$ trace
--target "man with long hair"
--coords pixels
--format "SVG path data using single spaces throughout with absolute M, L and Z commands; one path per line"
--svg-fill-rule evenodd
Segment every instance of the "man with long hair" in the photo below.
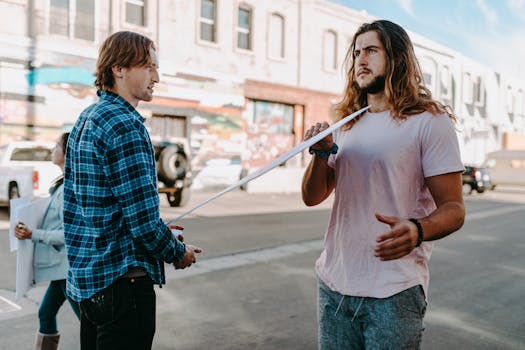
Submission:
M 357 31 L 347 54 L 347 81 L 342 101 L 335 108 L 339 119 L 366 106 L 371 106 L 367 112 L 311 147 L 312 159 L 304 175 L 302 187 L 303 202 L 310 206 L 319 204 L 335 190 L 335 196 L 329 224 L 325 235 L 324 248 L 316 264 L 319 281 L 318 312 L 320 349 L 420 349 L 429 280 L 428 262 L 434 241 L 451 234 L 463 225 L 465 212 L 461 189 L 461 174 L 463 167 L 453 123 L 455 119 L 450 110 L 432 98 L 430 91 L 424 86 L 421 72 L 411 41 L 403 28 L 389 21 L 379 20 L 361 26 Z M 306 130 L 305 139 L 309 139 L 329 126 L 323 121 Z
M 64 197 L 64 229 L 70 267 L 67 282 L 67 291 L 73 300 L 80 302 L 81 318 L 81 349 L 150 349 L 155 331 L 155 295 L 153 284 L 165 284 L 164 262 L 173 263 L 176 268 L 184 268 L 194 264 L 200 249 L 183 243 L 175 238 L 170 230 L 160 218 L 154 151 L 142 117 L 135 109 L 140 101 L 151 101 L 154 85 L 159 81 L 158 64 L 154 43 L 143 35 L 125 31 L 116 33 L 107 38 L 101 46 L 97 63 L 95 84 L 98 89 L 99 100 L 83 111 L 74 126 L 68 144 L 65 172 Z

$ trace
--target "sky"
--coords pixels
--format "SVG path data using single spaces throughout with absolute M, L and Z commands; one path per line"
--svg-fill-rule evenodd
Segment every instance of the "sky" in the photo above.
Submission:
M 525 80 L 525 0 L 441 0 L 437 1 L 417 0 L 330 0 L 356 10 L 364 10 L 369 14 L 377 18 L 390 20 L 402 26 L 408 30 L 419 34 L 461 53 L 465 56 L 471 58 L 488 66 L 499 72 Z

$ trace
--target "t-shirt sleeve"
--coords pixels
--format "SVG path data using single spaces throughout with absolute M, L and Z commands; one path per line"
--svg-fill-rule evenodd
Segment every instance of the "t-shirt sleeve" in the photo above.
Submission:
M 430 116 L 428 120 L 423 127 L 421 139 L 422 164 L 424 177 L 429 177 L 448 173 L 465 171 L 461 158 L 459 147 L 458 138 L 451 120 L 446 113 L 438 116 Z

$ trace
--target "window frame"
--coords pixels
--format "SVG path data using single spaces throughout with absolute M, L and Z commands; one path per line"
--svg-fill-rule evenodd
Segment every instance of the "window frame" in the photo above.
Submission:
M 235 49 L 241 52 L 248 53 L 254 53 L 253 41 L 254 43 L 254 29 L 253 31 L 254 23 L 254 9 L 252 6 L 245 3 L 240 3 L 237 8 L 237 13 L 235 25 Z M 247 29 L 239 26 L 239 17 L 242 9 L 249 12 L 249 28 Z M 239 34 L 243 32 L 248 35 L 248 44 L 249 48 L 244 48 L 239 46 Z
M 208 18 L 202 16 L 202 0 L 197 0 L 197 9 L 198 13 L 196 27 L 197 27 L 196 34 L 197 32 L 196 38 L 197 43 L 216 47 L 219 43 L 219 28 L 218 24 L 219 16 L 219 0 L 211 0 L 214 4 L 214 17 L 213 21 Z M 201 22 L 213 22 L 208 24 L 212 24 L 213 28 L 214 41 L 210 41 L 208 40 L 202 39 L 201 34 Z
M 124 23 L 129 26 L 137 27 L 138 28 L 144 28 L 148 27 L 148 17 L 147 0 L 124 0 L 123 3 L 122 13 L 124 18 Z M 143 23 L 141 24 L 134 23 L 129 21 L 128 20 L 126 12 L 126 8 L 128 3 L 131 4 L 138 6 L 142 6 L 143 14 Z
M 280 61 L 285 61 L 286 57 L 286 20 L 283 14 L 277 12 L 273 12 L 269 14 L 268 25 L 268 33 L 267 31 L 268 38 L 267 43 L 268 41 L 268 58 L 273 60 Z M 272 43 L 273 43 L 272 36 L 272 32 L 271 30 L 273 22 L 274 17 L 281 19 L 280 47 L 279 51 L 281 52 L 279 56 L 274 55 Z
M 68 4 L 68 12 L 67 35 L 56 33 L 51 32 L 51 20 L 52 0 L 48 0 L 46 3 L 46 20 L 45 29 L 48 36 L 52 37 L 63 38 L 90 43 L 97 43 L 98 39 L 96 35 L 97 33 L 97 28 L 99 24 L 99 0 L 93 0 L 93 30 L 92 34 L 94 39 L 88 39 L 80 38 L 76 36 L 76 25 L 77 3 L 78 0 L 67 0 Z
M 323 31 L 323 47 L 322 66 L 323 70 L 331 73 L 335 73 L 339 64 L 338 51 L 339 51 L 338 44 L 339 37 L 337 32 L 333 29 L 327 29 Z M 327 39 L 328 39 L 327 35 L 331 35 L 332 33 L 334 41 L 334 45 L 333 50 L 328 50 L 327 44 L 328 45 Z M 327 61 L 327 55 L 326 57 L 328 51 L 333 51 L 333 61 L 329 64 Z

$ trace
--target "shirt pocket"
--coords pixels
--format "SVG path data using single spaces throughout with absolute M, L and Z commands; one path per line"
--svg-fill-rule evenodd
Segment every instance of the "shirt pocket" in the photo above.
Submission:
M 35 248 L 34 263 L 35 267 L 38 268 L 52 267 L 60 264 L 64 258 L 65 248 L 64 246 L 60 245 L 59 246 L 47 245 L 39 243 Z

